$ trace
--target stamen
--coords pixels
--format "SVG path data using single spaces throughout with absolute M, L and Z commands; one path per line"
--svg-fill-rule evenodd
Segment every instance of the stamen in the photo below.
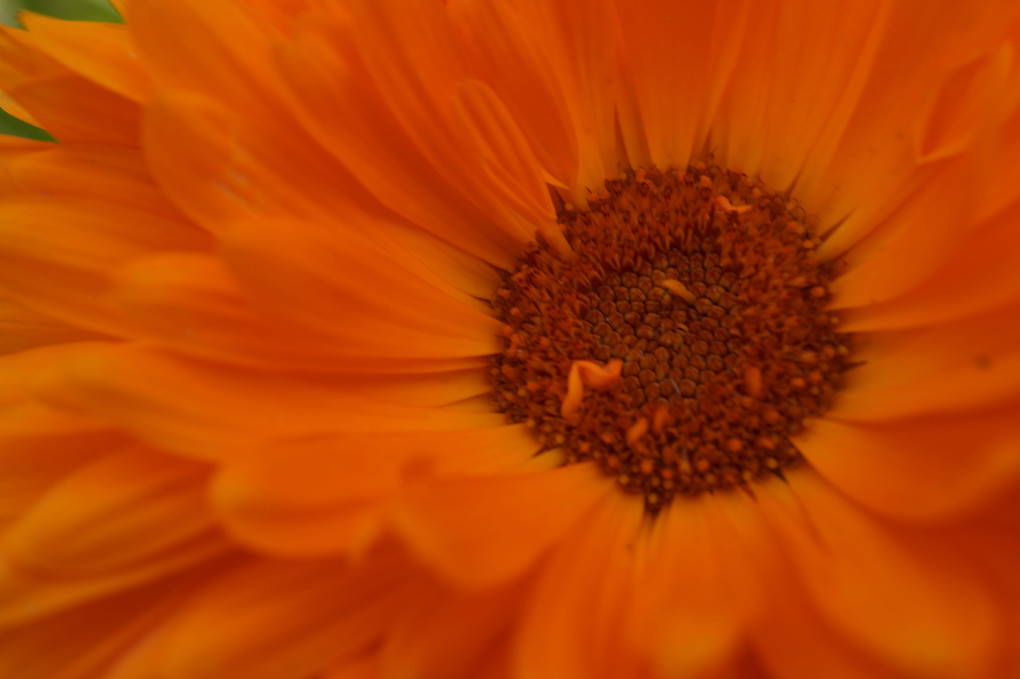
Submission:
M 649 428 L 649 423 L 647 418 L 641 417 L 627 430 L 625 438 L 627 444 L 632 446 L 646 434 Z
M 579 416 L 584 394 L 584 386 L 588 386 L 594 389 L 604 389 L 610 386 L 619 378 L 622 368 L 622 362 L 614 358 L 604 367 L 590 361 L 573 361 L 567 379 L 567 392 L 563 399 L 560 412 L 562 417 L 569 421 L 575 421 Z
M 745 205 L 735 206 L 731 204 L 728 198 L 722 195 L 718 195 L 715 199 L 717 206 L 724 211 L 741 214 L 752 209 L 752 205 Z
M 693 304 L 698 297 L 692 292 L 680 281 L 672 279 L 666 279 L 660 283 L 661 286 L 669 291 L 685 300 L 689 304 Z
M 647 508 L 656 511 L 677 495 L 741 487 L 767 477 L 780 476 L 802 459 L 790 439 L 803 429 L 803 421 L 829 409 L 850 361 L 849 336 L 836 332 L 838 318 L 824 309 L 836 266 L 818 258 L 817 223 L 785 195 L 771 193 L 742 174 L 700 164 L 679 172 L 645 168 L 606 182 L 606 191 L 591 197 L 587 210 L 565 205 L 559 215 L 562 233 L 544 230 L 491 300 L 503 325 L 503 352 L 494 357 L 492 376 L 495 404 L 513 422 L 527 422 L 544 449 L 564 449 L 568 463 L 591 461 L 625 490 L 644 494 Z

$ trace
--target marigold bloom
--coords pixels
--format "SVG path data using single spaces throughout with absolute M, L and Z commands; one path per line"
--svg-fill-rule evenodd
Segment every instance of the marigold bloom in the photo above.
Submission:
M 51 132 L 59 144 L 0 137 L 0 676 L 24 679 L 518 679 L 822 677 L 989 679 L 1020 676 L 1020 274 L 1020 5 L 1006 0 L 757 0 L 121 0 L 125 24 L 73 23 L 31 14 L 0 35 L 0 82 L 6 110 Z

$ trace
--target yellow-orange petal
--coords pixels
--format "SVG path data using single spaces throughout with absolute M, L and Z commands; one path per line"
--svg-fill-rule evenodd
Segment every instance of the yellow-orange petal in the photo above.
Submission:
M 401 495 L 393 511 L 396 530 L 417 554 L 445 577 L 463 586 L 480 587 L 495 584 L 521 574 L 551 547 L 603 497 L 612 490 L 612 485 L 587 465 L 572 465 L 557 470 L 534 473 L 484 476 L 446 480 L 424 480 Z M 471 512 L 464 512 L 465 507 L 473 508 Z
M 980 674 L 980 669 L 988 664 L 1000 640 L 998 615 L 990 592 L 957 564 L 925 558 L 925 554 L 902 546 L 888 530 L 858 508 L 841 499 L 835 490 L 810 470 L 788 474 L 789 488 L 775 484 L 756 489 L 762 511 L 785 547 L 814 605 L 825 619 L 863 651 L 909 675 L 943 672 L 952 675 Z
M 812 422 L 805 433 L 797 437 L 795 444 L 815 469 L 839 490 L 860 503 L 891 517 L 929 521 L 942 519 L 974 511 L 1014 483 L 1020 474 L 1020 425 L 1016 418 L 1016 405 L 1008 404 L 1005 409 L 953 416 L 920 417 L 877 424 L 845 423 L 824 419 Z

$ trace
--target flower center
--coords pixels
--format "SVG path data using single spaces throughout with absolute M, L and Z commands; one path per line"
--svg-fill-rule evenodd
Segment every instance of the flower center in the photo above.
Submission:
M 504 351 L 493 358 L 492 381 L 496 406 L 514 422 L 527 422 L 546 450 L 561 449 L 569 463 L 592 460 L 626 490 L 643 494 L 650 509 L 662 506 L 678 494 L 688 495 L 740 486 L 795 465 L 802 459 L 788 438 L 802 430 L 804 419 L 829 409 L 848 363 L 847 335 L 835 332 L 836 317 L 824 311 L 834 267 L 815 255 L 820 239 L 812 235 L 803 210 L 787 197 L 771 193 L 742 174 L 700 164 L 681 171 L 640 170 L 606 182 L 606 191 L 591 198 L 588 209 L 563 208 L 558 217 L 573 254 L 561 255 L 540 238 L 505 277 L 492 305 L 503 322 Z

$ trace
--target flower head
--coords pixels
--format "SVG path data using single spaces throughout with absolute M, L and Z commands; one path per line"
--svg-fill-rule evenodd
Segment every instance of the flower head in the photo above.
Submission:
M 56 143 L 0 138 L 0 675 L 46 679 L 346 679 L 807 677 L 1001 678 L 1020 674 L 1017 494 L 1020 466 L 1020 185 L 1019 8 L 1015 2 L 655 0 L 122 0 L 123 24 L 67 22 L 32 14 L 0 35 L 0 83 L 7 111 L 52 133 Z

